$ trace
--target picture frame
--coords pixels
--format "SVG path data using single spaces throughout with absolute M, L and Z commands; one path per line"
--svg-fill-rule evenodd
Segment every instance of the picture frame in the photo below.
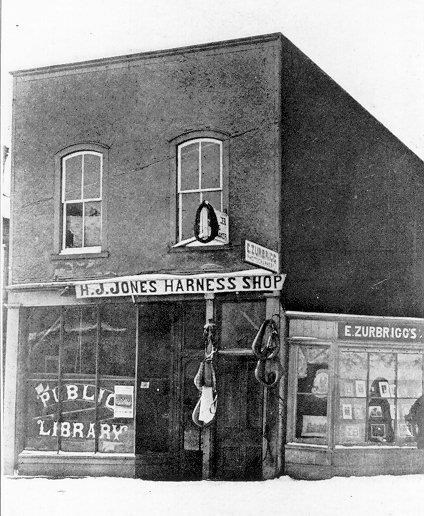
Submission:
M 342 396 L 350 397 L 354 396 L 353 385 L 351 382 L 344 380 L 342 386 Z
M 386 438 L 386 425 L 383 423 L 380 423 L 376 424 L 371 424 L 370 427 L 370 437 L 373 438 L 378 439 L 382 439 Z
M 355 421 L 356 420 L 361 420 L 365 419 L 365 407 L 360 405 L 355 405 L 354 408 L 353 413 Z
M 390 396 L 390 392 L 389 383 L 386 381 L 381 381 L 380 380 L 379 385 L 380 396 L 384 398 L 389 398 Z
M 346 439 L 351 439 L 358 440 L 360 437 L 360 429 L 359 425 L 346 425 L 345 428 L 345 435 Z
M 359 379 L 355 380 L 355 388 L 356 396 L 359 397 L 366 397 L 366 384 L 365 380 L 364 380 Z
M 302 422 L 302 428 L 301 437 L 325 437 L 327 432 L 327 416 L 322 416 L 304 415 Z
M 368 414 L 370 419 L 381 418 L 382 418 L 382 407 L 379 405 L 373 405 L 368 407 Z
M 346 420 L 351 420 L 353 417 L 352 409 L 352 405 L 347 403 L 343 403 L 342 406 L 342 418 Z

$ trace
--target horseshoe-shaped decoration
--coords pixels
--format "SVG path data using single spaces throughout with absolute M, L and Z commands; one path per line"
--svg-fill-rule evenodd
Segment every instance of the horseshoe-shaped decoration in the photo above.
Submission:
M 219 231 L 219 224 L 213 207 L 209 202 L 204 200 L 199 206 L 196 212 L 195 222 L 194 227 L 194 235 L 196 239 L 200 242 L 205 244 L 210 242 L 214 240 L 218 235 Z M 206 210 L 210 229 L 210 233 L 209 236 L 200 236 L 200 222 L 203 209 Z

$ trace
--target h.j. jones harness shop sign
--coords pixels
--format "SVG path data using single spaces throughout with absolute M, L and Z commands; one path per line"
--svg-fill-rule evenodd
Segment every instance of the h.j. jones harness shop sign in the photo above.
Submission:
M 260 269 L 228 273 L 204 274 L 183 276 L 165 275 L 142 275 L 95 281 L 75 282 L 76 298 L 132 296 L 145 296 L 185 294 L 196 294 L 255 291 L 277 291 L 282 289 L 285 278 L 284 274 L 274 275 Z
M 406 323 L 399 324 L 395 322 L 382 320 L 378 322 L 372 321 L 364 322 L 348 321 L 338 322 L 338 337 L 343 340 L 360 341 L 368 340 L 375 341 L 391 341 L 414 342 L 420 342 L 424 341 L 424 326 L 419 324 L 410 323 Z

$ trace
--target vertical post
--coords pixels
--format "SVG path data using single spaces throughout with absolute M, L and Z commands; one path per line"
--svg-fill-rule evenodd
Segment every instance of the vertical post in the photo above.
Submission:
M 211 427 L 207 427 L 206 429 L 202 430 L 202 450 L 203 454 L 202 467 L 202 479 L 209 479 L 211 476 L 211 461 L 213 450 L 212 436 Z M 210 293 L 211 294 L 205 294 L 206 306 L 206 324 L 211 320 L 209 319 L 214 319 L 214 294 Z
M 17 465 L 17 456 L 16 443 L 18 439 L 16 424 L 18 400 L 18 359 L 19 341 L 20 311 L 19 307 L 8 307 L 5 367 L 4 392 L 3 417 L 3 473 L 7 475 L 13 475 Z
M 262 475 L 263 479 L 267 479 L 275 477 L 278 473 L 278 469 L 280 450 L 279 440 L 280 434 L 279 430 L 280 426 L 280 394 L 285 377 L 283 376 L 278 384 L 272 387 L 264 387 L 263 400 L 263 417 L 262 468 Z M 273 317 L 279 322 L 280 312 L 279 290 L 265 295 L 266 299 L 266 318 L 269 319 Z M 284 337 L 281 333 L 280 327 L 280 352 L 278 356 L 283 365 L 285 365 L 285 356 L 281 356 L 281 343 L 284 342 Z

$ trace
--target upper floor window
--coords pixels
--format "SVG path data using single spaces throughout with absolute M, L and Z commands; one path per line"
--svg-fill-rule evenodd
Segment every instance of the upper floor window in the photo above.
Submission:
M 103 153 L 83 150 L 64 156 L 61 161 L 61 178 L 62 182 L 61 191 L 62 217 L 62 244 L 61 249 L 62 253 L 101 252 L 102 238 L 102 186 L 103 164 Z
M 223 173 L 224 160 L 223 153 L 223 141 L 213 138 L 198 138 L 179 144 L 178 149 L 177 174 L 177 237 L 178 245 L 201 245 L 196 240 L 193 234 L 193 226 L 197 209 L 202 201 L 208 201 L 216 211 L 222 212 L 224 208 L 224 195 L 223 188 L 224 184 Z M 213 246 L 220 243 L 216 241 L 212 241 Z

